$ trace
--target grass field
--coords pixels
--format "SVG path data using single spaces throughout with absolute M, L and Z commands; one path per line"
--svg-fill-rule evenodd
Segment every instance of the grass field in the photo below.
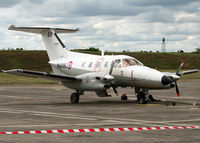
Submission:
M 172 69 L 176 70 L 182 61 L 185 63 L 183 67 L 183 69 L 200 69 L 200 54 L 186 53 L 159 53 L 139 52 L 125 52 L 127 53 L 119 52 L 105 52 L 105 55 L 112 55 L 110 54 L 119 55 L 128 55 L 134 57 L 140 61 L 145 65 L 153 68 L 160 69 Z M 51 68 L 49 64 L 48 65 L 49 60 L 46 51 L 0 51 L 0 70 L 4 69 L 4 70 L 17 68 L 30 70 L 45 71 L 51 71 Z M 96 54 L 100 54 L 100 52 L 93 52 L 85 51 L 85 53 Z
M 13 75 L 5 73 L 0 73 L 0 85 L 5 84 L 56 84 L 57 82 L 44 79 L 37 78 L 33 78 L 21 76 Z
M 59 82 L 44 79 L 38 78 L 33 78 L 21 76 L 13 75 L 5 73 L 0 73 L 0 85 L 9 84 L 56 84 Z M 200 79 L 200 72 L 192 74 L 189 75 L 186 75 L 182 76 L 182 79 Z M 171 72 L 175 72 L 175 70 L 162 70 L 160 71 Z
M 140 61 L 145 65 L 153 68 L 160 69 L 164 69 L 160 71 L 166 71 L 173 72 L 177 69 L 181 62 L 184 62 L 183 70 L 190 69 L 200 69 L 200 54 L 188 53 L 156 53 L 150 52 L 152 53 L 146 52 L 105 52 L 105 55 L 112 55 L 110 54 L 119 55 L 128 55 L 134 57 Z M 40 71 L 51 72 L 51 68 L 49 64 L 48 65 L 49 60 L 46 51 L 0 51 L 0 70 L 17 69 L 17 68 L 31 70 Z M 21 76 L 11 75 L 3 73 L 0 72 L 0 84 L 55 84 L 58 82 L 35 78 L 30 78 Z M 200 79 L 200 72 L 195 74 L 187 75 L 183 76 L 183 79 L 196 79 L 194 78 Z M 92 54 L 100 54 L 100 52 L 82 51 L 76 51 L 78 52 L 82 52 Z M 175 69 L 173 70 L 167 70 L 169 69 Z

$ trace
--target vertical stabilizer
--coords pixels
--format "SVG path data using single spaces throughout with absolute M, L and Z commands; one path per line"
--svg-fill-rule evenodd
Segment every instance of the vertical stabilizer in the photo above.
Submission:
M 64 44 L 62 42 L 57 35 L 54 30 L 50 29 L 48 30 L 46 32 L 46 30 L 41 33 L 43 41 L 47 50 L 48 55 L 50 60 L 53 60 L 58 59 L 64 57 L 67 51 L 67 49 L 66 49 Z

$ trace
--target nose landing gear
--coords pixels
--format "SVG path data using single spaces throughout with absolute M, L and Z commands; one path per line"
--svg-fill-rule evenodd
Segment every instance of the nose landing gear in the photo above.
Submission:
M 83 95 L 84 93 L 84 91 L 77 91 L 73 93 L 72 93 L 70 97 L 70 99 L 71 103 L 75 104 L 79 103 L 79 99 L 80 95 Z
M 151 94 L 150 96 L 147 88 L 135 88 L 135 92 L 137 97 L 137 100 L 139 104 L 145 104 L 149 101 L 150 102 L 156 101 L 155 100 Z
M 141 92 L 137 94 L 137 100 L 139 104 L 146 104 L 147 102 L 145 95 L 145 93 L 143 92 Z

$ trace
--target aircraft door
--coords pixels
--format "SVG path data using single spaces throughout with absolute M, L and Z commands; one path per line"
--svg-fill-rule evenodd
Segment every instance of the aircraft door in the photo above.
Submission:
M 96 62 L 94 68 L 94 72 L 100 72 L 101 71 L 101 67 L 104 60 L 104 58 L 99 58 Z
M 113 72 L 111 72 L 115 75 L 120 75 L 121 73 L 122 67 L 121 63 L 121 59 L 116 59 L 115 62 L 113 69 Z

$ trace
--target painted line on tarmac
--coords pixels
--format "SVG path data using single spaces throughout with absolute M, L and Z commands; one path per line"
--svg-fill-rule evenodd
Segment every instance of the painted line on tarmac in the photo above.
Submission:
M 140 124 L 147 126 L 160 126 L 155 124 L 162 124 L 168 126 L 190 126 L 187 124 L 176 124 L 174 123 L 184 122 L 184 119 L 183 121 L 181 120 L 162 121 L 153 121 L 143 120 L 133 119 L 119 118 L 115 119 L 111 117 L 100 116 L 96 116 L 80 115 L 68 113 L 62 113 L 46 112 L 38 111 L 22 110 L 18 110 L 2 108 L 1 110 L 0 108 L 0 112 L 15 113 L 13 114 L 24 113 L 31 113 L 33 115 L 48 117 L 63 118 L 69 118 L 82 119 L 86 120 L 95 121 L 98 119 L 102 119 L 104 120 L 100 122 L 107 123 L 109 119 L 109 123 L 125 124 L 129 124 L 142 125 Z M 199 121 L 200 119 L 189 119 L 191 120 L 186 120 L 189 121 Z
M 144 131 L 161 130 L 168 130 L 177 129 L 175 130 L 182 129 L 200 129 L 200 126 L 162 126 L 160 127 L 140 127 L 124 128 L 96 128 L 80 129 L 67 129 L 51 130 L 42 130 L 26 131 L 20 131 L 4 132 L 0 132 L 0 134 L 8 135 L 19 134 L 41 134 L 58 133 L 86 133 L 103 132 L 119 132 L 136 131 Z

